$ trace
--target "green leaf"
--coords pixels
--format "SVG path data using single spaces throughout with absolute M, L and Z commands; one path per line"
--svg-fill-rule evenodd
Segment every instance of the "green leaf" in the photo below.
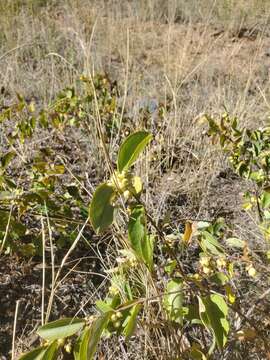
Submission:
M 91 331 L 90 327 L 86 327 L 81 335 L 77 340 L 76 344 L 75 344 L 73 353 L 74 357 L 74 360 L 82 360 L 89 359 L 88 350 L 88 346 L 90 338 L 91 332 Z
M 207 231 L 203 231 L 202 234 L 202 238 L 200 244 L 204 252 L 209 252 L 214 255 L 221 255 L 219 254 L 223 253 L 223 249 L 214 236 Z
M 97 187 L 94 193 L 90 206 L 89 214 L 92 225 L 94 229 L 97 234 L 102 232 L 108 228 L 112 224 L 114 215 L 114 208 L 111 203 L 112 199 L 114 195 L 114 189 L 106 183 L 104 183 Z
M 132 336 L 135 330 L 137 322 L 137 316 L 142 306 L 141 304 L 135 304 L 131 309 L 129 314 L 125 320 L 122 326 L 124 327 L 123 332 L 123 334 L 127 340 Z
M 245 162 L 241 162 L 236 169 L 241 177 L 243 177 L 247 175 L 249 169 Z
M 22 355 L 19 359 L 20 360 L 42 360 L 43 356 L 46 351 L 47 347 L 46 346 L 42 346 Z
M 28 243 L 26 244 L 20 244 L 19 252 L 24 256 L 34 256 L 36 252 L 36 249 L 34 244 L 32 243 Z
M 75 199 L 77 200 L 81 200 L 81 198 L 79 190 L 77 186 L 75 185 L 69 185 L 68 187 L 67 185 L 67 190 L 70 195 Z
M 166 294 L 164 297 L 164 301 L 163 301 L 165 309 L 167 312 L 170 320 L 182 324 L 183 318 L 182 306 L 183 304 L 183 292 L 182 290 L 183 284 L 181 279 L 173 279 L 168 282 L 166 289 Z
M 146 228 L 145 211 L 143 206 L 139 205 L 133 208 L 130 217 L 128 227 L 128 234 L 132 247 L 136 253 L 140 258 L 143 258 L 142 244 L 144 240 L 146 237 Z
M 105 313 L 111 311 L 112 311 L 117 307 L 119 306 L 121 301 L 120 300 L 119 294 L 117 294 L 112 297 L 108 297 L 104 300 L 97 300 L 96 302 L 96 306 L 100 312 Z
M 223 348 L 226 343 L 229 330 L 229 323 L 227 319 L 228 313 L 228 308 L 226 303 L 224 299 L 221 295 L 217 294 L 213 294 L 203 298 L 198 297 L 199 301 L 199 311 L 201 319 L 204 325 L 212 330 L 215 340 L 219 348 Z
M 65 166 L 60 164 L 59 165 L 53 164 L 53 166 L 51 166 L 51 168 L 46 171 L 46 174 L 49 175 L 60 175 L 65 173 Z
M 132 189 L 133 187 L 132 191 L 134 191 L 135 195 L 139 195 L 142 191 L 143 187 L 141 179 L 139 176 L 134 176 L 132 179 Z
M 83 319 L 75 318 L 63 318 L 65 319 L 60 319 L 49 323 L 43 326 L 39 327 L 38 332 L 37 330 L 38 335 L 45 339 L 49 341 L 53 341 L 61 338 L 65 338 L 70 336 L 74 334 L 80 330 L 85 324 L 85 322 Z
M 84 332 L 79 335 L 81 336 L 78 336 L 73 347 L 73 354 L 74 360 L 80 360 L 80 349 L 83 336 L 83 335 L 88 328 L 85 327 Z
M 209 280 L 212 282 L 216 283 L 218 285 L 225 285 L 229 280 L 228 276 L 225 274 L 221 272 L 216 272 L 216 273 L 210 276 Z
M 55 341 L 49 345 L 44 354 L 42 357 L 42 360 L 52 360 L 56 359 L 56 357 L 58 350 L 58 345 L 59 347 L 57 340 Z
M 90 329 L 91 331 L 90 336 L 90 340 L 88 346 L 88 356 L 87 360 L 92 360 L 95 354 L 97 345 L 100 339 L 103 332 L 107 326 L 111 316 L 111 312 L 107 312 L 107 313 L 101 315 L 98 319 L 94 321 Z
M 181 308 L 183 309 L 182 311 L 184 318 L 192 324 L 202 324 L 202 322 L 200 319 L 199 308 L 198 304 L 190 304 L 186 307 Z
M 155 236 L 151 234 L 146 236 L 145 240 L 142 244 L 143 256 L 143 258 L 145 262 L 148 266 L 149 270 L 151 271 L 153 267 L 153 258 L 154 244 Z
M 1 164 L 3 168 L 6 168 L 12 160 L 16 155 L 17 154 L 13 151 L 9 151 L 11 152 L 8 152 L 4 155 L 1 157 Z
M 210 328 L 210 322 L 208 318 L 207 313 L 206 307 L 202 298 L 198 296 L 199 313 L 201 320 L 203 324 L 206 328 Z
M 265 191 L 264 191 L 262 195 L 261 196 L 261 204 L 264 209 L 268 208 L 270 205 L 270 193 Z
M 109 311 L 113 311 L 114 310 L 113 307 L 112 307 L 106 302 L 102 300 L 97 300 L 96 303 L 96 307 L 103 313 L 105 313 Z
M 12 189 L 16 189 L 17 187 L 15 183 L 12 181 L 14 180 L 12 180 L 6 176 L 5 175 L 4 180 L 5 182 L 8 187 L 8 188 Z
M 8 211 L 0 210 L 0 220 L 1 218 L 0 225 L 0 231 L 5 232 L 6 230 L 7 225 L 9 220 L 9 216 L 10 216 Z M 12 216 L 11 219 L 13 220 Z
M 170 275 L 171 274 L 172 274 L 177 265 L 177 261 L 176 260 L 172 260 L 168 262 L 164 269 L 166 273 Z
M 120 147 L 118 155 L 117 166 L 118 170 L 120 173 L 123 171 L 127 170 L 137 159 L 146 146 L 151 140 L 152 139 L 152 135 L 145 131 L 138 131 L 128 136 Z
M 191 359 L 196 360 L 207 360 L 207 358 L 200 349 L 199 347 L 196 347 L 196 344 L 193 344 L 191 349 L 190 351 L 190 355 Z
M 138 257 L 145 262 L 147 266 L 151 269 L 153 264 L 153 246 L 154 238 L 147 235 L 146 226 L 146 219 L 144 206 L 138 205 L 133 208 L 130 217 L 128 227 L 128 237 L 133 249 Z
M 21 223 L 16 221 L 14 217 L 10 215 L 9 211 L 0 210 L 0 231 L 1 231 L 5 232 L 8 223 L 9 221 L 9 230 L 11 230 L 19 236 L 23 236 L 24 235 L 26 231 L 26 227 Z M 9 218 L 10 216 L 10 220 Z

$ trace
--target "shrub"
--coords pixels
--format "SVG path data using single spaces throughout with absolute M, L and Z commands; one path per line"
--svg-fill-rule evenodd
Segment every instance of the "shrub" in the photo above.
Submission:
M 224 352 L 239 341 L 257 341 L 262 351 L 266 351 L 268 345 L 264 337 L 264 329 L 252 319 L 246 316 L 241 307 L 241 294 L 236 287 L 244 277 L 249 277 L 251 282 L 259 277 L 254 262 L 252 253 L 245 241 L 228 235 L 228 229 L 221 218 L 212 224 L 206 222 L 186 223 L 184 233 L 166 236 L 152 218 L 142 200 L 143 188 L 140 178 L 133 174 L 132 166 L 151 139 L 151 134 L 144 130 L 140 130 L 127 137 L 119 148 L 117 160 L 117 170 L 112 169 L 110 179 L 96 188 L 90 206 L 89 215 L 93 229 L 99 234 L 107 230 L 109 226 L 113 227 L 112 231 L 121 239 L 123 246 L 118 252 L 117 266 L 110 270 L 111 280 L 107 296 L 96 303 L 97 313 L 89 318 L 62 319 L 45 325 L 39 328 L 38 333 L 43 339 L 43 345 L 20 359 L 36 357 L 36 351 L 53 359 L 61 349 L 73 353 L 75 359 L 93 359 L 101 335 L 123 335 L 128 342 L 138 326 L 158 327 L 165 330 L 169 341 L 171 336 L 178 341 L 171 341 L 169 348 L 164 350 L 167 358 L 206 359 L 215 354 Z M 236 156 L 244 134 L 237 130 L 233 122 L 231 126 L 238 136 L 236 143 L 229 135 L 226 127 L 225 142 L 219 126 L 209 117 L 210 127 L 209 134 L 214 136 L 218 135 L 222 145 Z M 187 267 L 183 259 L 186 252 L 192 253 L 193 264 Z M 235 316 L 241 319 L 236 324 L 233 320 Z M 124 218 L 124 226 L 121 226 L 120 218 Z M 162 255 L 163 261 L 162 265 L 158 257 Z M 238 168 L 235 158 L 233 164 Z
M 78 88 L 69 88 L 60 93 L 54 103 L 46 109 L 26 100 L 18 94 L 18 102 L 2 110 L 0 119 L 3 130 L 4 140 L 0 171 L 0 217 L 1 251 L 28 256 L 41 256 L 45 251 L 42 239 L 42 230 L 36 226 L 35 220 L 45 217 L 49 218 L 51 226 L 58 235 L 56 244 L 57 248 L 70 247 L 60 266 L 60 271 L 66 258 L 77 243 L 76 229 L 78 224 L 86 224 L 98 235 L 108 232 L 117 239 L 122 248 L 115 249 L 116 257 L 114 265 L 108 270 L 109 283 L 104 298 L 96 302 L 96 310 L 92 315 L 84 318 L 63 318 L 47 323 L 50 312 L 37 332 L 41 339 L 41 345 L 19 359 L 55 359 L 66 353 L 73 354 L 75 359 L 93 359 L 102 337 L 123 337 L 127 344 L 132 338 L 139 343 L 137 328 L 143 329 L 152 345 L 159 346 L 161 336 L 165 337 L 167 346 L 157 348 L 162 357 L 170 359 L 206 359 L 228 354 L 232 349 L 234 354 L 247 351 L 250 341 L 259 355 L 267 352 L 269 331 L 263 319 L 268 310 L 263 301 L 269 294 L 267 272 L 269 257 L 268 244 L 264 253 L 253 251 L 246 240 L 235 236 L 232 229 L 220 218 L 215 221 L 186 221 L 183 232 L 176 230 L 169 233 L 152 216 L 145 200 L 143 181 L 136 173 L 134 165 L 147 147 L 151 147 L 154 136 L 148 129 L 148 111 L 143 112 L 145 128 L 133 131 L 132 121 L 120 105 L 118 87 L 106 76 L 97 75 L 94 79 L 82 77 Z M 269 244 L 269 209 L 270 205 L 269 176 L 270 155 L 269 148 L 269 127 L 253 130 L 239 128 L 238 120 L 226 114 L 217 120 L 210 116 L 205 117 L 209 125 L 208 134 L 214 144 L 218 141 L 225 152 L 235 172 L 252 183 L 252 190 L 245 194 L 244 205 L 245 210 L 257 214 L 258 228 Z M 42 133 L 61 139 L 61 135 L 69 136 L 71 128 L 82 133 L 90 130 L 92 145 L 106 166 L 96 166 L 95 190 L 89 205 L 88 193 L 81 185 L 79 175 L 71 180 L 65 160 L 54 148 L 41 146 L 28 150 L 28 142 Z M 158 114 L 162 119 L 163 107 L 158 104 Z M 111 147 L 111 138 L 115 139 L 115 146 Z M 151 359 L 151 345 L 147 353 Z M 251 295 L 254 302 L 250 308 Z M 54 280 L 54 288 L 59 271 Z

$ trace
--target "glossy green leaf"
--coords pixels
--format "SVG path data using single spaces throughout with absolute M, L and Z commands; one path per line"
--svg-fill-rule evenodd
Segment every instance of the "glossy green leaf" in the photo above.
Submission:
M 85 360 L 89 359 L 88 350 L 88 346 L 90 338 L 91 332 L 91 331 L 90 327 L 86 327 L 81 335 L 77 340 L 76 344 L 75 344 L 73 353 L 74 357 L 74 360 Z
M 152 135 L 145 131 L 139 131 L 132 134 L 126 138 L 126 139 L 120 147 L 118 154 L 117 167 L 119 172 L 121 172 L 127 170 L 137 159 L 146 146 L 151 140 L 152 139 Z
M 170 320 L 182 324 L 183 318 L 182 305 L 183 307 L 183 294 L 182 287 L 183 289 L 183 284 L 181 279 L 173 279 L 168 282 L 166 289 L 166 294 L 164 297 L 164 301 L 163 301 L 165 309 L 167 312 Z
M 229 330 L 229 323 L 227 319 L 228 313 L 228 308 L 223 296 L 217 294 L 213 294 L 202 298 L 199 297 L 199 311 L 201 319 L 204 325 L 212 331 L 216 342 L 219 348 L 223 348 L 226 343 Z
M 90 206 L 89 214 L 91 223 L 94 229 L 97 234 L 102 232 L 108 228 L 112 224 L 114 216 L 114 208 L 111 203 L 112 199 L 114 195 L 114 189 L 110 186 L 105 183 L 99 185 L 94 193 Z
M 37 332 L 41 337 L 49 341 L 53 341 L 61 338 L 65 338 L 71 336 L 77 332 L 85 325 L 85 321 L 83 319 L 75 318 L 64 318 L 49 323 L 43 326 L 39 327 L 38 331 Z
M 142 305 L 140 304 L 135 304 L 131 309 L 129 314 L 125 320 L 123 324 L 123 334 L 127 340 L 132 336 L 135 330 L 137 323 L 137 317 L 139 312 L 142 307 Z
M 96 320 L 95 320 L 91 326 L 90 330 L 91 330 L 89 343 L 88 346 L 88 356 L 87 360 L 92 360 L 95 354 L 96 350 L 96 348 L 104 330 L 105 330 L 107 326 L 111 316 L 111 312 L 106 312 L 108 313 L 103 314 Z

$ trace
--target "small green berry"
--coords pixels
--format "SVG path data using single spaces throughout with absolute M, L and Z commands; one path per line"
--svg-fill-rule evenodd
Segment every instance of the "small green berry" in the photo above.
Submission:
M 119 321 L 117 321 L 113 323 L 114 328 L 118 329 L 121 325 L 121 322 Z
M 121 313 L 119 310 L 116 314 L 116 317 L 119 319 L 123 317 L 122 311 Z
M 118 319 L 118 318 L 116 314 L 112 314 L 111 316 L 111 320 L 112 322 L 116 322 Z

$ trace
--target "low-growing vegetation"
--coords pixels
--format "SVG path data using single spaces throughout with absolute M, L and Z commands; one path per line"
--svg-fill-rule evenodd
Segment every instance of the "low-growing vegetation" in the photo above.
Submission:
M 0 268 L 2 279 L 0 283 L 0 336 L 0 359 L 40 360 L 67 359 L 83 360 L 100 359 L 162 359 L 166 360 L 213 359 L 270 359 L 270 282 L 269 273 L 270 251 L 270 135 L 267 79 L 262 77 L 257 61 L 267 35 L 268 14 L 264 2 L 252 1 L 252 13 L 240 2 L 202 2 L 201 7 L 193 3 L 150 1 L 148 5 L 129 3 L 103 4 L 100 17 L 97 3 L 78 0 L 74 2 L 22 1 L 0 4 L 1 9 L 12 18 L 0 26 L 4 30 L 0 38 L 3 54 L 0 58 L 7 68 L 9 55 L 15 68 L 26 61 L 42 59 L 45 72 L 37 79 L 48 86 L 42 90 L 35 80 L 31 89 L 3 79 L 0 102 Z M 248 72 L 238 75 L 232 60 L 231 71 L 217 74 L 203 65 L 210 61 L 204 53 L 206 43 L 208 51 L 217 52 L 220 36 L 225 41 L 257 41 Z M 164 82 L 158 79 L 163 59 L 154 56 L 151 70 L 155 81 L 151 81 L 150 68 L 140 77 L 139 65 L 155 48 L 141 53 L 140 42 L 147 41 L 147 31 L 158 36 L 156 29 L 157 23 L 164 29 L 168 28 L 167 51 L 163 65 Z M 48 33 L 39 32 L 38 46 L 28 43 L 5 48 L 13 40 L 9 24 L 25 18 L 48 27 Z M 110 67 L 103 66 L 102 43 L 95 43 L 95 31 L 100 21 L 117 34 L 116 15 L 122 16 L 120 24 L 126 23 L 124 41 L 119 30 L 119 42 L 126 46 L 118 52 L 116 62 L 123 62 L 123 68 L 113 65 L 117 45 L 101 27 L 98 34 L 111 48 Z M 78 10 L 85 28 L 80 32 L 73 23 L 73 33 L 84 55 L 80 58 L 72 47 L 64 48 L 71 40 L 62 27 L 62 16 L 73 16 Z M 183 27 L 187 38 L 180 65 L 174 62 L 177 27 Z M 138 25 L 139 18 L 146 31 L 141 38 L 132 32 Z M 200 39 L 192 38 L 189 31 L 199 27 Z M 205 41 L 210 30 L 214 32 L 215 43 Z M 249 111 L 255 104 L 259 108 L 255 115 Z M 259 91 L 261 104 L 255 96 L 254 86 Z M 243 97 L 235 98 L 240 88 Z M 189 49 L 195 40 L 197 48 Z M 193 51 L 194 59 L 187 60 Z M 49 51 L 49 40 L 54 49 Z
M 129 120 L 118 107 L 116 86 L 106 77 L 98 75 L 95 79 L 82 77 L 84 92 L 77 96 L 74 87 L 64 90 L 49 108 L 37 111 L 33 102 L 27 103 L 19 94 L 17 102 L 4 110 L 1 115 L 3 133 L 5 141 L 1 158 L 1 251 L 26 256 L 43 256 L 43 267 L 47 260 L 45 220 L 48 226 L 50 261 L 52 267 L 51 288 L 47 311 L 42 317 L 44 324 L 37 330 L 42 339 L 39 347 L 20 357 L 22 359 L 55 358 L 64 352 L 72 353 L 75 359 L 93 359 L 101 336 L 124 336 L 126 343 L 134 335 L 139 327 L 146 328 L 151 340 L 153 328 L 163 332 L 170 346 L 159 349 L 159 353 L 168 358 L 206 359 L 219 353 L 224 354 L 229 348 L 242 347 L 241 343 L 252 341 L 255 348 L 262 354 L 268 351 L 268 331 L 263 322 L 269 308 L 262 301 L 268 294 L 267 266 L 269 259 L 269 209 L 270 205 L 269 178 L 269 128 L 252 130 L 239 128 L 237 118 L 224 114 L 219 121 L 207 115 L 199 122 L 208 122 L 208 134 L 214 143 L 219 142 L 228 156 L 234 170 L 242 177 L 250 180 L 253 186 L 244 196 L 244 208 L 253 216 L 266 242 L 262 244 L 263 254 L 252 251 L 246 241 L 237 237 L 221 217 L 212 222 L 186 220 L 183 231 L 177 230 L 167 233 L 162 223 L 158 223 L 147 208 L 144 197 L 143 183 L 140 177 L 133 174 L 132 167 L 147 145 L 153 141 L 153 135 L 145 129 L 133 132 L 122 140 L 114 161 L 110 156 L 110 144 L 108 139 L 117 138 L 121 122 L 127 126 Z M 62 268 L 79 241 L 83 229 L 90 224 L 97 235 L 110 231 L 118 241 L 116 262 L 107 270 L 108 294 L 96 302 L 96 312 L 83 318 L 63 318 L 49 323 L 51 306 Z M 104 159 L 104 173 L 110 175 L 109 180 L 97 186 L 89 205 L 86 190 L 81 186 L 80 179 L 70 172 L 74 182 L 69 183 L 65 158 L 49 147 L 38 146 L 26 156 L 22 149 L 35 133 L 43 131 L 59 138 L 72 127 L 78 131 L 87 131 L 89 123 L 96 112 L 98 117 L 96 129 L 90 133 L 100 139 L 99 150 Z M 241 292 L 241 282 L 246 282 L 248 287 L 254 287 L 259 278 L 266 278 L 262 292 L 252 308 L 246 309 L 247 294 Z M 54 269 L 54 251 L 70 246 L 58 269 Z M 81 222 L 82 226 L 78 234 L 75 230 Z M 20 175 L 16 172 L 15 168 L 20 168 Z M 256 313 L 258 304 L 261 312 Z

